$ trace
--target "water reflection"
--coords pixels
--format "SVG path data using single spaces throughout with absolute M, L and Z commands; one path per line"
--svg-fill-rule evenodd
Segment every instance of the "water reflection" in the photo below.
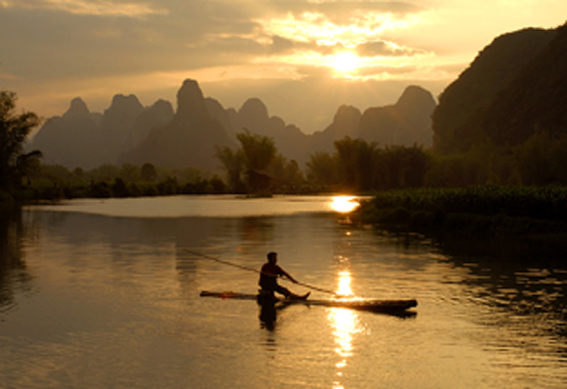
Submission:
M 16 306 L 15 294 L 19 291 L 29 289 L 32 277 L 28 274 L 26 264 L 23 258 L 21 248 L 21 242 L 23 233 L 23 229 L 21 217 L 20 213 L 15 214 L 2 214 L 0 218 L 0 314 L 10 311 Z M 0 316 L 0 321 L 4 319 Z
M 331 200 L 330 207 L 335 211 L 341 213 L 350 213 L 360 205 L 358 201 L 356 201 L 357 197 L 353 196 L 334 196 Z
M 260 322 L 260 327 L 269 331 L 269 332 L 273 332 L 276 327 L 277 313 L 291 306 L 290 304 L 284 304 L 278 303 L 272 298 L 258 298 L 258 304 L 260 307 L 260 312 L 259 316 Z
M 343 370 L 347 365 L 347 359 L 353 355 L 353 342 L 354 334 L 360 332 L 360 325 L 358 319 L 358 315 L 356 311 L 342 308 L 331 308 L 329 311 L 328 319 L 333 329 L 333 333 L 336 346 L 335 351 L 339 357 L 336 367 L 336 378 L 333 384 L 333 389 L 339 389 L 343 387 L 339 381 L 343 374 Z M 344 296 L 353 296 L 351 285 L 351 273 L 346 270 L 339 272 L 337 294 Z
M 352 296 L 353 294 L 351 287 L 351 275 L 349 271 L 341 271 L 339 274 L 338 287 L 336 293 L 341 296 Z
M 550 247 L 538 249 L 539 246 L 531 242 L 523 242 L 500 240 L 486 240 L 482 245 L 476 240 L 442 242 L 441 249 L 446 255 L 446 261 L 456 269 L 467 271 L 459 284 L 464 293 L 462 301 L 474 308 L 467 310 L 468 319 L 483 329 L 482 333 L 474 334 L 475 340 L 491 352 L 495 361 L 493 365 L 507 371 L 515 370 L 517 376 L 524 376 L 525 381 L 531 375 L 535 360 L 542 364 L 537 368 L 542 375 L 546 370 L 546 366 L 551 366 L 557 362 L 558 355 L 562 355 L 564 361 L 567 354 L 565 343 L 567 332 L 567 279 L 564 262 L 565 253 L 557 251 Z
M 476 252 L 488 248 L 489 242 L 478 242 L 472 247 L 454 239 L 438 247 L 416 235 L 397 236 L 337 223 L 337 215 L 321 213 L 247 218 L 121 218 L 73 213 L 34 211 L 24 218 L 23 240 L 17 222 L 0 226 L 0 330 L 3 342 L 0 351 L 0 379 L 5 387 L 68 386 L 92 378 L 97 386 L 160 387 L 228 387 L 262 388 L 266 382 L 277 382 L 282 387 L 306 387 L 365 388 L 381 387 L 416 388 L 487 387 L 509 388 L 524 387 L 558 388 L 567 384 L 567 302 L 567 274 L 563 256 L 556 255 L 549 261 L 543 260 L 540 249 L 523 255 L 518 246 L 498 244 L 498 248 L 516 250 L 503 258 Z M 285 267 L 303 281 L 323 286 L 335 285 L 338 292 L 385 298 L 417 297 L 420 301 L 419 320 L 404 320 L 343 309 L 292 307 L 282 311 L 264 312 L 271 329 L 258 318 L 261 309 L 252 301 L 210 301 L 198 298 L 200 289 L 229 290 L 255 293 L 258 276 L 186 254 L 186 247 L 250 267 L 260 266 L 267 250 L 282 250 Z M 23 287 L 38 289 L 30 298 L 22 298 Z M 33 282 L 18 281 L 27 274 L 33 274 Z M 246 374 L 251 366 L 260 367 L 251 374 Z M 260 203 L 241 201 L 251 207 Z

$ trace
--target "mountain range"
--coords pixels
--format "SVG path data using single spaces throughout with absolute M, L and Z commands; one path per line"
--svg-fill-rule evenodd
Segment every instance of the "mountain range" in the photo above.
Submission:
M 149 107 L 143 107 L 135 95 L 115 95 L 109 108 L 102 113 L 92 113 L 81 98 L 72 99 L 68 112 L 48 119 L 33 139 L 31 148 L 41 150 L 44 155 L 44 163 L 62 165 L 70 169 L 76 168 L 91 169 L 106 163 L 116 164 L 131 163 L 140 165 L 147 162 L 155 165 L 181 168 L 192 167 L 213 171 L 221 165 L 215 157 L 216 146 L 240 147 L 235 136 L 244 129 L 273 139 L 279 152 L 288 159 L 293 159 L 302 164 L 308 161 L 310 155 L 318 151 L 334 152 L 333 142 L 348 136 L 382 144 L 421 144 L 428 148 L 432 143 L 431 115 L 437 103 L 429 91 L 417 86 L 408 86 L 395 104 L 386 107 L 368 108 L 364 113 L 355 107 L 343 105 L 338 108 L 333 120 L 325 129 L 311 134 L 305 134 L 295 125 L 286 123 L 282 118 L 269 115 L 268 108 L 260 99 L 250 98 L 237 110 L 233 108 L 226 109 L 216 100 L 210 97 L 204 97 L 197 81 L 188 79 L 184 81 L 177 94 L 177 105 L 175 110 L 170 102 L 159 100 Z
M 498 147 L 511 147 L 525 142 L 534 134 L 540 131 L 548 131 L 556 137 L 562 133 L 567 133 L 567 93 L 567 24 L 554 29 L 541 29 L 529 28 L 505 34 L 496 38 L 492 43 L 482 50 L 471 64 L 439 97 L 439 103 L 433 114 L 434 150 L 443 154 L 455 154 L 467 152 L 477 145 L 488 144 Z

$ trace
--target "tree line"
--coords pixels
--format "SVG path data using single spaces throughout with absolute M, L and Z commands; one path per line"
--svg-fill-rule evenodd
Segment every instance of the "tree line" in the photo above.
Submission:
M 333 152 L 317 152 L 311 155 L 303 170 L 295 160 L 289 160 L 279 153 L 272 138 L 252 133 L 246 129 L 236 135 L 240 148 L 216 147 L 216 156 L 223 168 L 223 177 L 188 167 L 184 169 L 168 169 L 147 163 L 141 166 L 130 164 L 118 166 L 108 164 L 89 171 L 78 168 L 71 171 L 60 165 L 41 164 L 41 151 L 24 152 L 24 146 L 30 131 L 41 123 L 36 115 L 29 112 L 16 113 L 16 94 L 0 91 L 0 199 L 2 203 L 10 203 L 13 193 L 25 200 L 53 199 L 83 197 L 115 197 L 225 193 L 250 194 L 343 192 L 366 193 L 395 189 L 433 187 L 437 188 L 485 185 L 536 186 L 567 183 L 567 137 L 554 135 L 543 131 L 536 133 L 525 143 L 512 147 L 495 147 L 487 142 L 478 144 L 466 153 L 447 155 L 437 154 L 418 145 L 408 146 L 382 145 L 348 137 L 335 141 Z

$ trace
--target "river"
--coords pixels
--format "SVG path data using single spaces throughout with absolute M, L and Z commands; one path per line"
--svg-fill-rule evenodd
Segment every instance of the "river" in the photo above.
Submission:
M 544 258 L 520 248 L 503 251 L 486 250 L 483 243 L 448 242 L 443 244 L 414 234 L 394 234 L 349 222 L 347 210 L 353 202 L 326 196 L 244 199 L 231 196 L 178 196 L 161 198 L 77 200 L 58 205 L 25 207 L 17 218 L 0 222 L 0 388 L 411 388 L 567 388 L 567 270 L 561 254 L 547 253 Z M 416 298 L 419 304 L 410 316 L 397 316 L 337 308 L 294 305 L 279 310 L 273 324 L 261 319 L 259 306 L 253 301 L 199 297 L 200 290 L 256 293 L 258 274 L 243 268 L 259 269 L 269 251 L 278 251 L 279 264 L 302 283 L 361 297 L 391 299 Z M 301 294 L 310 289 L 282 281 L 285 286 Z M 313 290 L 310 298 L 333 298 L 328 294 Z M 191 253 L 195 252 L 240 266 L 231 266 Z

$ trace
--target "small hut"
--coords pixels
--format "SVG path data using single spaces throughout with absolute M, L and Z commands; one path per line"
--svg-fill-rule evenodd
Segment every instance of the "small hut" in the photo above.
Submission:
M 264 170 L 260 169 L 252 169 L 247 172 L 249 185 L 250 190 L 254 193 L 269 193 L 272 183 L 281 181 L 274 177 L 268 172 Z

